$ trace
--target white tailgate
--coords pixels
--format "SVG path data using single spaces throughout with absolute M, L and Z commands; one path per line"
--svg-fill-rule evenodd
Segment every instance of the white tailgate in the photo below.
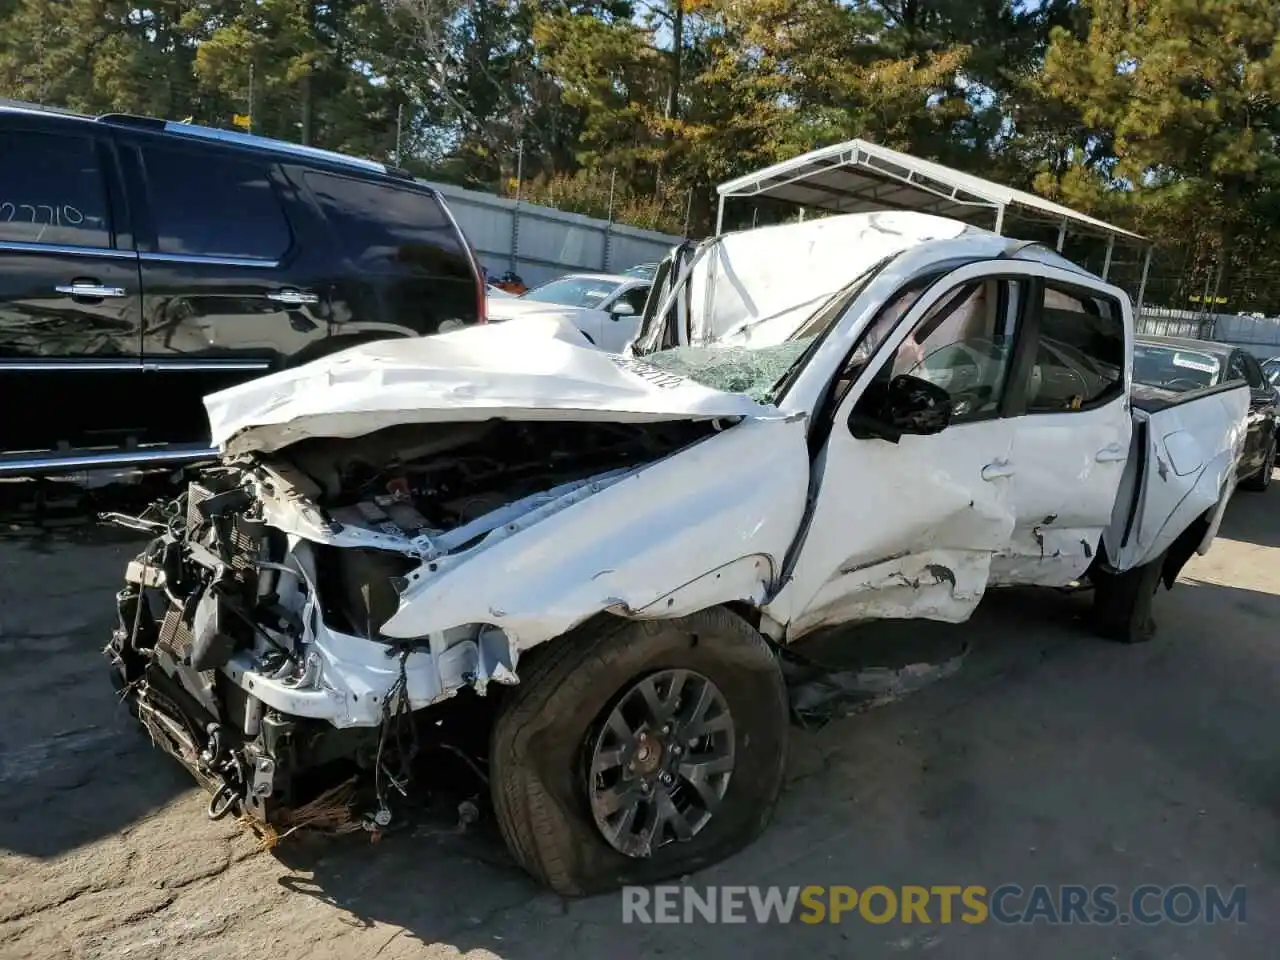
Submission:
M 1250 395 L 1246 386 L 1193 399 L 1150 413 L 1134 407 L 1132 413 L 1135 423 L 1130 456 L 1104 540 L 1108 557 L 1117 569 L 1124 570 L 1139 566 L 1159 556 L 1198 516 L 1217 506 L 1209 535 L 1201 546 L 1202 553 L 1215 532 L 1222 512 L 1235 486 L 1235 470 L 1245 437 Z

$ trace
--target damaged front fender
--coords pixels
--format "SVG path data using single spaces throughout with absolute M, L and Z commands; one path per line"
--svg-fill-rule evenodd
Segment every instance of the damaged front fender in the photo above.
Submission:
M 565 510 L 558 511 L 514 535 L 495 538 L 474 561 L 464 553 L 451 563 L 426 561 L 410 575 L 397 610 L 380 628 L 387 637 L 407 639 L 425 637 L 467 622 L 498 625 L 520 650 L 541 643 L 606 610 L 637 617 L 677 617 L 691 609 L 740 600 L 757 603 L 775 587 L 773 580 L 801 519 L 809 476 L 803 418 L 778 418 L 747 420 L 660 462 L 616 478 Z

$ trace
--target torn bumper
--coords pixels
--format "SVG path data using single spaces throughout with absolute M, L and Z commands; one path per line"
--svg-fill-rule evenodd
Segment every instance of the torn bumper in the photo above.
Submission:
M 345 632 L 327 623 L 334 614 L 325 592 L 340 592 L 334 584 L 321 584 L 319 550 L 358 554 L 288 536 L 263 521 L 260 503 L 249 494 L 240 471 L 226 470 L 218 483 L 193 483 L 184 495 L 134 523 L 156 535 L 127 568 L 124 587 L 117 595 L 117 625 L 107 649 L 120 695 L 155 743 L 182 762 L 211 793 L 210 817 L 234 810 L 271 825 L 288 824 L 303 775 L 336 761 L 385 772 L 379 783 L 404 783 L 408 778 L 390 770 L 416 752 L 419 731 L 412 713 L 452 699 L 464 686 L 483 694 L 489 682 L 517 683 L 513 648 L 502 630 L 487 624 L 468 624 L 406 644 L 381 638 L 371 624 L 369 637 Z M 355 566 L 350 576 L 417 565 L 416 558 L 373 552 L 374 567 Z
M 338 728 L 378 725 L 384 718 L 388 696 L 403 676 L 403 694 L 410 709 L 416 711 L 452 696 L 461 688 L 470 687 L 483 695 L 488 682 L 516 683 L 515 654 L 505 632 L 488 625 L 470 625 L 446 632 L 431 648 L 409 651 L 328 629 L 310 609 L 304 620 L 314 624 L 301 641 L 302 663 L 281 673 L 272 670 L 271 662 L 248 650 L 234 654 L 221 670 L 228 680 L 268 708 L 293 716 L 325 721 Z

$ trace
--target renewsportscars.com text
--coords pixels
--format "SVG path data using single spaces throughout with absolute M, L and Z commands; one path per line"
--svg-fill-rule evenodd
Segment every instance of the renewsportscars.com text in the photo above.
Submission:
M 624 923 L 839 923 L 844 922 L 922 924 L 1047 924 L 1124 925 L 1246 923 L 1246 887 L 1140 885 L 1125 892 L 1115 886 L 1001 884 L 993 887 L 978 885 L 887 886 L 875 885 L 859 889 L 851 886 L 680 886 L 626 887 L 622 889 L 622 918 Z

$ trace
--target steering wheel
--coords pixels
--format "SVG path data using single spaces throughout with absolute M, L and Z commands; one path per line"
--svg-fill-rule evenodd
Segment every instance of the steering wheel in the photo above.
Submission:
M 1192 378 L 1177 378 L 1165 383 L 1166 387 L 1179 392 L 1199 389 L 1205 385 Z
M 956 416 L 965 416 L 983 408 L 991 399 L 994 389 L 989 385 L 979 385 L 974 387 L 957 391 L 951 394 L 952 413 Z

